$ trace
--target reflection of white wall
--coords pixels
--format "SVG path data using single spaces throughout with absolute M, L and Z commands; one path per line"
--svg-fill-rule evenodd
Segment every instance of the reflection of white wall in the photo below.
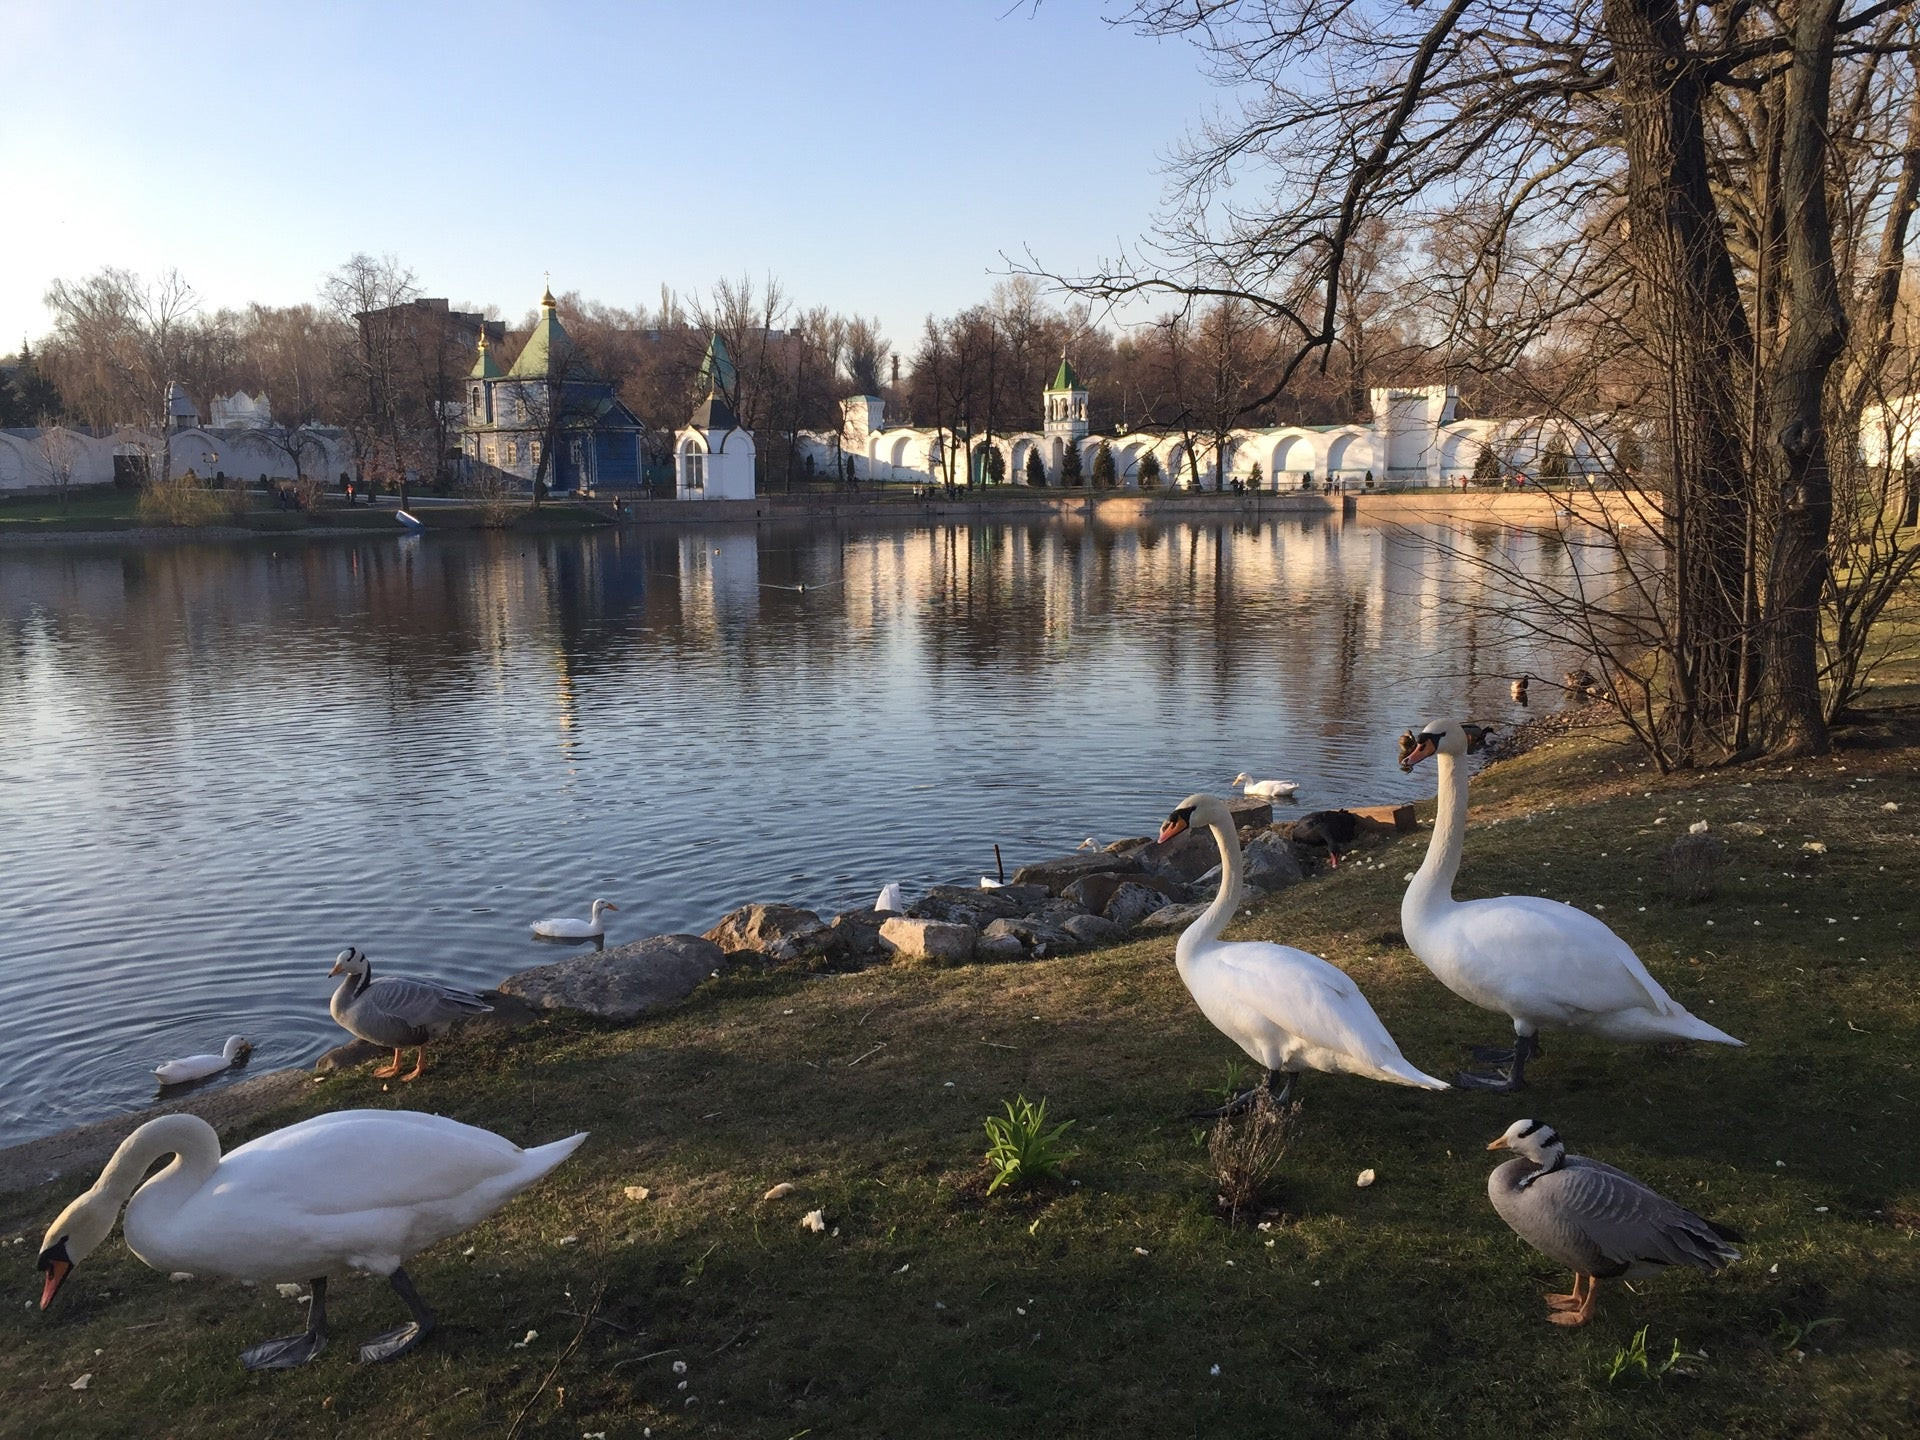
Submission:
M 679 546 L 682 621 L 705 632 L 715 629 L 723 615 L 751 615 L 759 597 L 758 538 L 756 534 L 696 533 L 680 537 Z

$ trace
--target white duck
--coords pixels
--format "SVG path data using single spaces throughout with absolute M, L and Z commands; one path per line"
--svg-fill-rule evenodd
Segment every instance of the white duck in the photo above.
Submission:
M 586 919 L 559 917 L 533 922 L 532 933 L 539 938 L 553 940 L 603 940 L 605 932 L 604 913 L 619 911 L 618 905 L 603 899 L 595 899 L 592 903 L 590 917 Z
M 354 1270 L 385 1276 L 410 1311 L 410 1322 L 361 1346 L 361 1361 L 388 1361 L 413 1348 L 435 1325 L 435 1316 L 420 1299 L 401 1264 L 415 1254 L 474 1225 L 553 1169 L 586 1138 L 584 1133 L 527 1151 L 486 1130 L 419 1112 L 351 1110 L 322 1115 L 265 1135 L 222 1155 L 218 1135 L 206 1121 L 188 1114 L 168 1115 L 142 1125 L 122 1143 L 91 1189 L 67 1206 L 46 1233 L 37 1267 L 46 1274 L 41 1309 L 50 1305 L 71 1270 L 107 1238 L 124 1204 L 127 1247 L 150 1268 L 258 1281 L 310 1280 L 313 1289 L 306 1332 L 253 1346 L 240 1357 L 249 1370 L 289 1368 L 315 1358 L 326 1346 L 325 1298 L 328 1278 Z M 140 1183 L 155 1161 L 170 1154 L 176 1158 L 151 1180 Z
M 244 1062 L 252 1051 L 252 1045 L 239 1035 L 229 1037 L 220 1053 L 204 1053 L 162 1063 L 152 1071 L 160 1085 L 178 1084 L 203 1078 Z
M 1290 1078 L 1275 1098 L 1286 1099 L 1293 1074 L 1305 1070 L 1352 1074 L 1419 1088 L 1444 1090 L 1447 1084 L 1418 1070 L 1405 1060 L 1395 1042 L 1351 978 L 1324 959 L 1295 948 L 1262 941 L 1222 942 L 1218 937 L 1233 912 L 1241 881 L 1241 853 L 1231 811 L 1220 797 L 1198 793 L 1181 802 L 1160 829 L 1162 843 L 1197 825 L 1210 828 L 1222 859 L 1220 891 L 1213 903 L 1181 936 L 1174 951 L 1178 972 L 1203 1013 L 1216 1027 L 1268 1070 L 1268 1089 L 1282 1072 Z
M 1486 730 L 1456 722 L 1436 721 L 1426 724 L 1402 755 L 1401 768 L 1406 772 L 1429 755 L 1437 756 L 1439 803 L 1426 859 L 1405 892 L 1401 909 L 1402 931 L 1410 948 L 1442 983 L 1464 1000 L 1511 1017 L 1516 1036 L 1512 1051 L 1484 1050 L 1477 1057 L 1506 1068 L 1494 1074 L 1461 1074 L 1456 1083 L 1471 1088 L 1514 1092 L 1523 1086 L 1526 1061 L 1541 1053 L 1536 1033 L 1542 1028 L 1564 1028 L 1627 1041 L 1699 1040 L 1738 1046 L 1744 1043 L 1699 1019 L 1671 999 L 1625 942 L 1596 917 L 1558 901 L 1534 896 L 1505 896 L 1459 902 L 1450 893 L 1460 865 L 1468 800 L 1468 780 L 1460 759 L 1480 749 Z
M 1244 771 L 1234 777 L 1232 784 L 1239 786 L 1243 795 L 1256 798 L 1273 799 L 1290 798 L 1296 794 L 1299 787 L 1298 782 L 1274 779 L 1257 780 Z

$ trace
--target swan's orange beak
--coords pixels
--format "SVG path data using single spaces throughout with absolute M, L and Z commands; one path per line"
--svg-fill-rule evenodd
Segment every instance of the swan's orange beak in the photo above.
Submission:
M 47 1309 L 73 1267 L 72 1263 L 58 1253 L 42 1256 L 41 1267 L 46 1273 L 40 1307 L 43 1311 Z
M 1400 767 L 1405 774 L 1421 761 L 1437 752 L 1437 743 L 1432 737 L 1422 736 L 1417 738 L 1411 748 L 1407 750 L 1400 760 Z
M 1184 811 L 1170 816 L 1163 824 L 1159 832 L 1158 841 L 1163 844 L 1190 829 L 1190 818 Z
M 1490 1142 L 1485 1149 L 1492 1151 L 1506 1149 L 1510 1148 L 1509 1142 L 1504 1135 Z

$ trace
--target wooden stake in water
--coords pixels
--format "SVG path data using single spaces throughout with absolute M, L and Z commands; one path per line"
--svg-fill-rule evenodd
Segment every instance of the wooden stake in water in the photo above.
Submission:
M 1006 879 L 1000 848 L 996 842 L 993 847 L 996 861 L 997 878 L 1003 886 Z

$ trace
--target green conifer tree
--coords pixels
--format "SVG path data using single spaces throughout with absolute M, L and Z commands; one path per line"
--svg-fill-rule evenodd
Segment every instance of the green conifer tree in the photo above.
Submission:
M 1079 487 L 1085 482 L 1080 453 L 1077 444 L 1069 441 L 1064 450 L 1061 467 L 1061 484 L 1065 487 Z
M 1037 448 L 1029 450 L 1025 468 L 1025 476 L 1027 485 L 1034 488 L 1044 488 L 1047 483 L 1045 468 Z
M 1109 443 L 1103 439 L 1099 445 L 1094 458 L 1092 468 L 1092 480 L 1095 487 L 1108 489 L 1115 488 L 1117 482 L 1115 461 Z

